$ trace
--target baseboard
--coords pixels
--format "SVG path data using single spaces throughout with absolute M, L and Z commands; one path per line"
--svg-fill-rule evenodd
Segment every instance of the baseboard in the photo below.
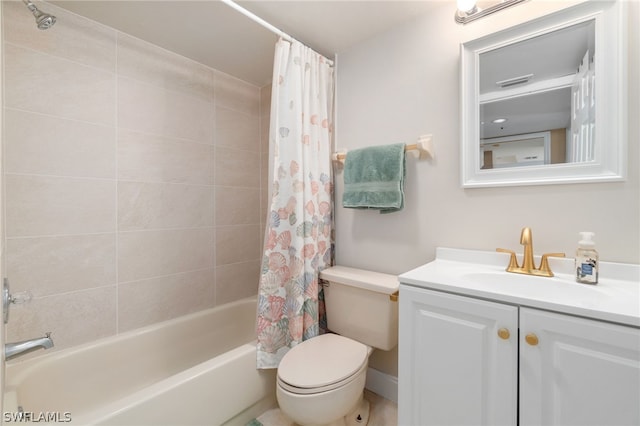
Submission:
M 372 368 L 368 368 L 365 388 L 387 399 L 397 403 L 398 399 L 398 378 L 394 376 L 384 373 Z

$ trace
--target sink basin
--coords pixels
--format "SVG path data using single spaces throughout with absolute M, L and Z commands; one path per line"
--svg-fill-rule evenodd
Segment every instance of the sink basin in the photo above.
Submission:
M 584 305 L 591 305 L 598 300 L 609 297 L 610 289 L 606 286 L 589 285 L 576 283 L 568 275 L 549 277 L 543 277 L 498 271 L 488 272 L 470 272 L 462 275 L 461 278 L 480 285 L 490 287 L 492 291 L 505 292 L 509 293 L 516 292 L 527 297 L 536 297 L 551 300 L 562 300 L 566 298 L 571 298 L 577 303 Z
M 538 288 L 543 289 L 561 289 L 567 292 L 574 292 L 577 294 L 584 292 L 593 292 L 602 294 L 606 294 L 601 288 L 596 285 L 580 284 L 571 279 L 572 277 L 564 275 L 549 277 L 542 277 L 506 272 L 490 271 L 488 272 L 480 271 L 478 272 L 471 272 L 461 275 L 466 280 L 470 280 L 480 284 L 495 285 L 503 285 L 525 287 L 534 289 Z
M 567 284 L 566 280 L 556 276 L 552 277 L 543 277 L 513 273 L 509 273 L 505 271 L 481 271 L 477 272 L 469 272 L 462 275 L 463 278 L 480 283 L 492 284 L 525 285 L 544 285 L 551 282 L 558 284 Z

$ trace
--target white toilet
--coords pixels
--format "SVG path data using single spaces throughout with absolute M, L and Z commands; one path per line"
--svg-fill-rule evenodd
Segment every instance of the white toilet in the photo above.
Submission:
M 399 286 L 396 276 L 351 268 L 335 266 L 321 272 L 320 277 L 325 283 L 324 289 L 328 326 L 331 331 L 339 334 L 326 334 L 307 340 L 291 349 L 283 358 L 278 368 L 277 385 L 277 398 L 281 411 L 300 425 L 366 425 L 369 413 L 368 403 L 363 397 L 369 356 L 375 348 L 389 351 L 398 344 L 398 310 L 397 293 Z

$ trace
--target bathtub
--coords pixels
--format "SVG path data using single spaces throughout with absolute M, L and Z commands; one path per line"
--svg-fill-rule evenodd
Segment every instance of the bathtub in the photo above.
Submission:
M 43 419 L 53 422 L 83 425 L 243 425 L 275 404 L 275 370 L 256 370 L 255 325 L 256 299 L 243 300 L 57 352 L 22 361 L 7 362 L 3 422 L 14 422 L 20 406 L 25 415 L 42 423 Z

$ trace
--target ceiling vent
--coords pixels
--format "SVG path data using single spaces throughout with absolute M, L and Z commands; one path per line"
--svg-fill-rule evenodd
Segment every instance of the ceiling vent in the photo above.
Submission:
M 526 75 L 520 76 L 500 81 L 497 81 L 496 84 L 502 88 L 506 88 L 512 86 L 529 82 L 533 76 L 533 74 L 528 74 Z

